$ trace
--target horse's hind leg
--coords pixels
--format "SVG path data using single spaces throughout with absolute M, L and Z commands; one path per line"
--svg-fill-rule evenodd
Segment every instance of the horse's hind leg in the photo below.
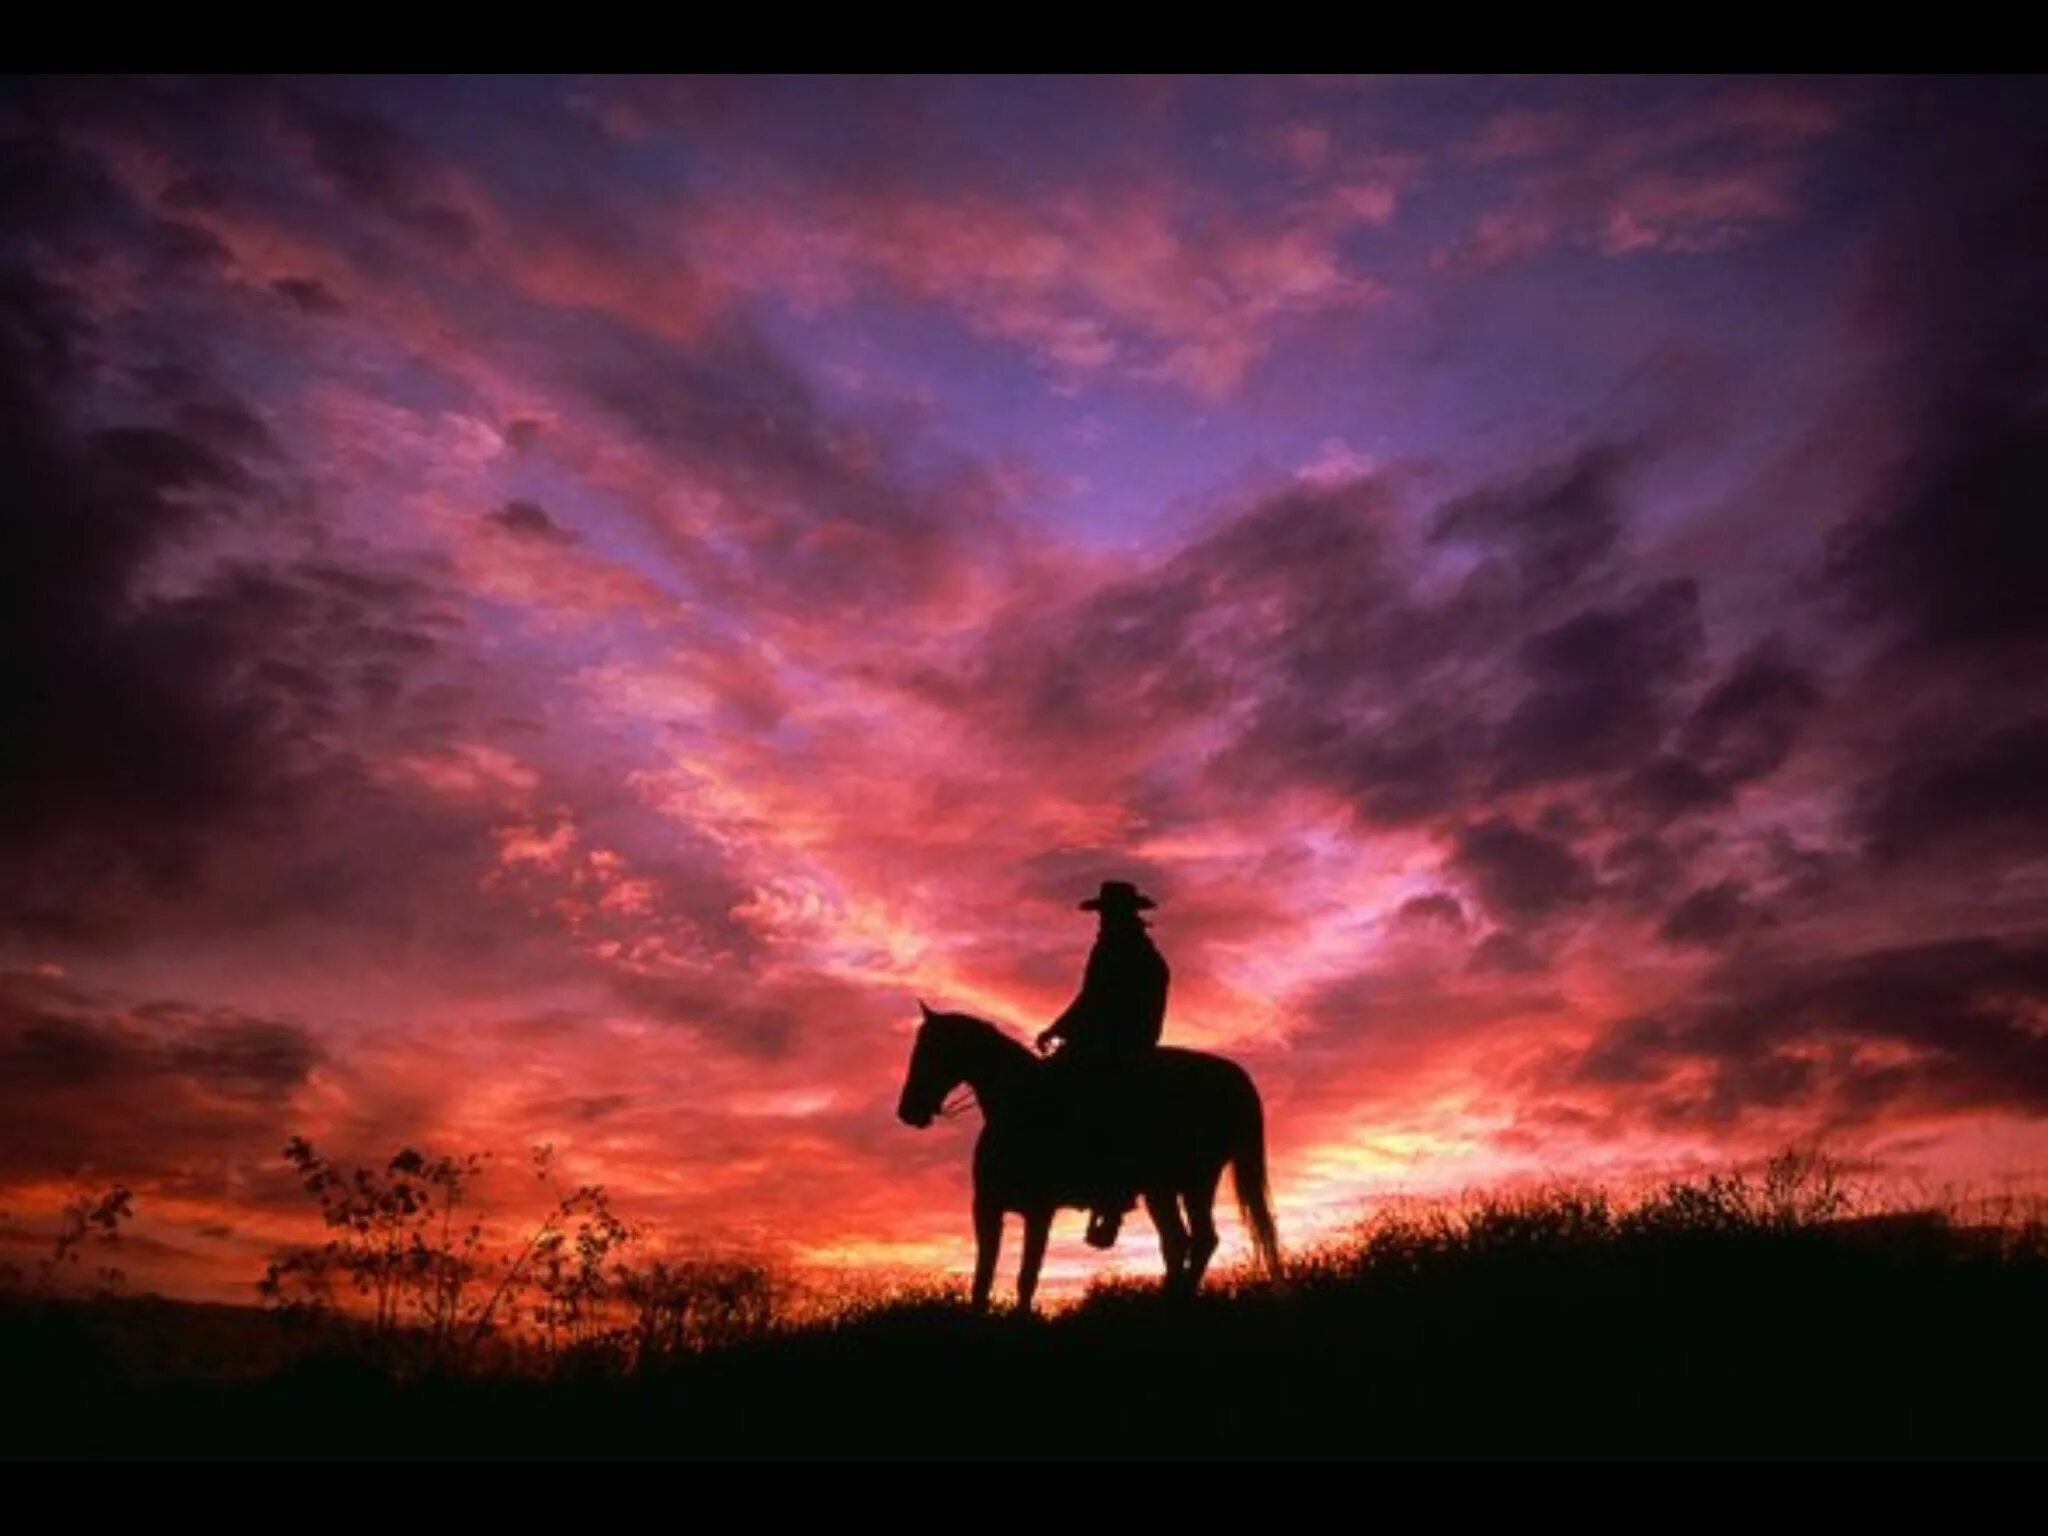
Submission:
M 1197 1289 L 1218 1246 L 1218 1237 L 1213 1214 L 1217 1185 L 1222 1171 L 1218 1168 L 1215 1178 L 1198 1183 L 1183 1196 L 1191 1235 L 1188 1257 L 1187 1289 L 1191 1292 Z
M 1181 1218 L 1177 1198 L 1171 1193 L 1148 1193 L 1144 1197 L 1144 1203 L 1158 1233 L 1165 1267 L 1164 1288 L 1171 1293 L 1185 1288 L 1184 1273 L 1189 1251 L 1189 1237 Z

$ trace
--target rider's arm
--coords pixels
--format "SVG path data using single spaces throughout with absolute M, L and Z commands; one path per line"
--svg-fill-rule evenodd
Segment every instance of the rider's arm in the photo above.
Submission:
M 1057 1019 L 1037 1037 L 1036 1045 L 1041 1052 L 1049 1050 L 1054 1043 L 1069 1038 L 1073 1030 L 1093 1007 L 1098 989 L 1099 956 L 1091 952 L 1079 993 Z
M 1036 1043 L 1041 1052 L 1048 1050 L 1054 1043 L 1066 1039 L 1082 1010 L 1086 995 L 1085 990 L 1054 1022 L 1038 1035 Z

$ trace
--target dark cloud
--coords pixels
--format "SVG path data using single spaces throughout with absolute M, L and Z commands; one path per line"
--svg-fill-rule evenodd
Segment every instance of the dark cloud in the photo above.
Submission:
M 1350 802 L 1362 820 L 1385 825 L 1415 824 L 1454 809 L 1484 751 L 1484 727 L 1471 700 L 1448 687 L 1493 630 L 1460 601 L 1436 609 L 1415 604 L 1387 540 L 1393 493 L 1384 485 L 1364 480 L 1340 487 L 1287 493 L 1239 518 L 1201 551 L 1209 599 L 1235 622 L 1208 620 L 1238 690 L 1256 700 L 1244 734 L 1222 764 L 1254 787 L 1277 778 L 1323 784 Z
M 999 628 L 972 691 L 994 694 L 1011 713 L 1009 732 L 1019 740 L 1070 743 L 1089 740 L 1142 749 L 1176 730 L 1229 731 L 1206 770 L 1220 787 L 1255 798 L 1286 784 L 1319 784 L 1350 804 L 1363 822 L 1409 826 L 1454 810 L 1485 753 L 1485 722 L 1451 683 L 1461 667 L 1487 663 L 1482 637 L 1499 629 L 1465 603 L 1438 609 L 1414 604 L 1388 546 L 1393 494 L 1380 482 L 1359 480 L 1334 486 L 1296 487 L 1249 507 L 1154 571 L 1095 591 L 1081 604 L 1034 615 L 1021 627 Z
M 1766 829 L 1763 839 L 1764 868 L 1778 895 L 1796 903 L 1818 899 L 1834 887 L 1837 879 L 1850 865 L 1851 857 L 1845 849 L 1814 845 L 1803 842 L 1781 827 Z
M 1619 445 L 1601 444 L 1588 447 L 1562 464 L 1546 466 L 1520 482 L 1493 486 L 1449 502 L 1437 515 L 1431 535 L 1434 542 L 1464 542 L 1499 551 L 1510 562 L 1523 589 L 1535 594 L 1549 593 L 1577 584 L 1614 551 L 1624 526 L 1620 481 L 1635 455 Z
M 1900 328 L 1898 383 L 1909 433 L 1902 460 L 1865 513 L 1837 532 L 1831 574 L 1860 614 L 1918 656 L 1951 663 L 1972 652 L 2003 652 L 2048 641 L 2048 584 L 2039 580 L 2040 510 L 2048 498 L 2048 295 L 2038 277 L 2048 259 L 2048 145 L 2036 132 L 2032 139 L 1986 138 L 1958 143 L 1935 168 L 1942 194 L 1921 202 L 1892 237 L 1869 304 Z
M 558 1099 L 537 1100 L 529 1106 L 529 1113 L 544 1119 L 563 1117 L 586 1123 L 599 1122 L 613 1117 L 634 1104 L 633 1096 L 625 1094 L 605 1094 Z
M 1767 918 L 1749 899 L 1740 882 L 1724 880 L 1694 890 L 1673 908 L 1658 930 L 1658 937 L 1667 944 L 1719 950 Z
M 193 602 L 150 603 L 138 589 L 151 559 L 207 519 L 206 494 L 240 489 L 247 478 L 240 468 L 193 438 L 157 428 L 121 428 L 78 437 L 58 418 L 52 401 L 68 358 L 33 339 L 71 333 L 56 295 L 18 276 L 0 311 L 0 405 L 11 425 L 0 445 L 0 475 L 12 504 L 0 528 L 0 685 L 11 726 L 0 746 L 0 840 L 17 847 L 110 822 L 158 826 L 203 820 L 235 797 L 259 748 L 260 724 L 217 688 L 234 654 L 220 614 Z
M 1575 1063 L 1575 1075 L 1579 1080 L 1604 1085 L 1654 1084 L 1660 1081 L 1675 1044 L 1669 1027 L 1657 1019 L 1644 1017 L 1623 1020 L 1610 1027 Z
M 820 611 L 841 619 L 850 608 L 883 619 L 905 604 L 949 601 L 977 567 L 999 560 L 1011 540 L 989 483 L 970 472 L 914 476 L 902 460 L 897 435 L 884 426 L 830 414 L 798 371 L 751 325 L 735 315 L 721 318 L 686 347 L 597 316 L 585 316 L 573 344 L 547 366 L 678 471 L 719 489 L 731 510 L 710 540 L 695 528 L 669 541 L 671 559 L 708 591 L 745 604 L 780 596 L 792 624 Z
M 1973 880 L 1981 889 L 2011 860 L 2030 858 L 2048 825 L 2048 723 L 2040 709 L 2038 678 L 2048 659 L 2048 583 L 2040 578 L 2041 519 L 2048 497 L 2048 292 L 2039 278 L 2048 257 L 2048 137 L 2001 111 L 2002 95 L 1990 91 L 1963 131 L 1949 133 L 1919 165 L 1906 211 L 1883 243 L 1863 304 L 1864 317 L 1891 337 L 1887 429 L 1895 443 L 1887 474 L 1833 537 L 1826 575 L 1854 618 L 1885 646 L 1861 683 L 1872 713 L 1883 712 L 1849 798 L 1852 824 L 1880 868 L 1943 855 L 1974 863 Z
M 1408 898 L 1396 911 L 1396 922 L 1402 925 L 1419 927 L 1440 926 L 1462 931 L 1466 926 L 1466 917 L 1462 904 L 1447 892 L 1433 892 Z
M 1288 765 L 1310 778 L 1321 778 L 1346 795 L 1366 823 L 1390 827 L 1420 824 L 1458 809 L 1465 802 L 1472 766 L 1483 755 L 1479 725 L 1457 710 L 1414 701 L 1389 720 L 1383 730 L 1373 732 L 1362 718 L 1348 724 L 1306 719 L 1293 744 L 1304 749 Z
M 8 102 L 17 109 L 0 128 L 0 239 L 13 255 L 26 246 L 64 263 L 89 261 L 116 224 L 109 180 L 97 164 L 68 145 L 59 127 L 25 104 Z M 179 260 L 180 237 L 152 227 L 147 238 L 174 261 Z
M 475 224 L 467 212 L 454 205 L 432 169 L 437 163 L 421 146 L 384 119 L 361 111 L 331 109 L 287 92 L 276 98 L 309 142 L 314 166 L 349 201 L 392 222 L 433 245 L 455 253 L 467 249 L 476 240 Z
M 227 262 L 231 254 L 225 244 L 211 232 L 200 226 L 172 219 L 157 222 L 154 245 L 157 251 L 172 264 L 206 268 L 218 268 Z
M 301 311 L 310 315 L 330 317 L 345 313 L 348 307 L 329 287 L 318 279 L 304 278 L 284 278 L 273 281 L 270 288 Z
M 170 1048 L 171 1069 L 229 1094 L 265 1099 L 303 1082 L 325 1054 L 302 1028 L 272 1020 L 243 1019 L 230 1022 L 210 1022 L 188 1033 Z
M 326 1058 L 326 1051 L 306 1029 L 290 1022 L 166 1000 L 132 1007 L 81 992 L 62 981 L 37 974 L 0 973 L 0 1152 L 7 1173 L 52 1172 L 87 1162 L 105 1168 L 155 1169 L 186 1155 L 230 1156 L 282 1130 L 290 1096 Z
M 1396 512 L 1394 489 L 1375 479 L 1290 488 L 1251 505 L 1157 567 L 1062 603 L 1040 595 L 994 627 L 976 666 L 959 679 L 931 684 L 942 702 L 993 722 L 1023 750 L 1057 754 L 1073 743 L 1141 749 L 1181 730 L 1224 739 L 1206 771 L 1220 786 L 1249 798 L 1301 783 L 1327 788 L 1370 826 L 1413 826 L 1451 818 L 1490 797 L 1641 772 L 1673 729 L 1705 645 L 1698 583 L 1676 578 L 1588 606 L 1561 574 L 1544 518 L 1578 519 L 1605 549 L 1619 514 L 1612 480 L 1633 450 L 1597 446 L 1536 478 L 1474 493 L 1437 514 L 1439 535 L 1506 547 L 1511 567 L 1527 555 L 1542 579 L 1480 567 L 1444 598 L 1423 599 L 1390 538 Z M 1769 656 L 1770 677 L 1734 676 L 1703 704 L 1680 742 L 1716 787 L 1762 774 L 1794 705 L 1758 694 L 1795 694 L 1791 668 Z
M 1855 820 L 1874 858 L 1889 864 L 1938 849 L 2025 856 L 2048 839 L 2048 716 L 1996 728 L 1971 740 L 1970 728 L 1982 729 L 1977 721 L 1963 721 L 1960 736 L 1913 737 L 1896 743 L 1887 769 L 1863 786 Z
M 1641 833 L 1621 838 L 1607 848 L 1600 859 L 1599 870 L 1603 895 L 1626 910 L 1640 913 L 1662 906 L 1683 881 L 1687 862 L 1670 843 L 1661 838 Z
M 1727 803 L 1737 788 L 1766 778 L 1786 762 L 1804 724 L 1822 703 L 1818 687 L 1806 672 L 1790 662 L 1774 639 L 1753 647 L 1707 692 L 1677 734 L 1675 742 L 1640 771 L 1630 792 L 1663 819 Z
M 1660 1019 L 1623 1020 L 1569 1064 L 1569 1080 L 1634 1090 L 1618 1107 L 1665 1123 L 1726 1125 L 1756 1111 L 1793 1110 L 1820 1124 L 1856 1124 L 1888 1111 L 1961 1114 L 1990 1111 L 2048 1115 L 2048 1040 L 2036 1023 L 2048 1001 L 2048 940 L 2036 935 L 1999 940 L 1981 938 L 1879 949 L 1839 959 L 1734 959 L 1710 975 L 1697 998 Z
M 0 896 L 0 923 L 51 933 L 82 931 L 136 879 L 166 889 L 188 881 L 217 831 L 284 813 L 324 770 L 321 732 L 356 710 L 389 708 L 410 671 L 435 653 L 438 625 L 418 584 L 322 558 L 207 562 L 202 552 L 225 529 L 273 509 L 270 477 L 278 470 L 276 442 L 254 411 L 182 367 L 141 370 L 163 420 L 75 428 L 67 406 L 101 340 L 68 296 L 24 267 L 0 267 L 0 407 L 10 426 L 0 443 L 0 481 L 10 504 L 0 524 L 0 695 L 10 727 L 0 735 L 0 841 L 17 871 Z
M 725 967 L 685 977 L 619 973 L 613 983 L 616 993 L 635 1009 L 664 1023 L 689 1028 L 719 1047 L 758 1062 L 775 1062 L 793 1055 L 805 1041 L 807 1032 L 821 1020 L 843 1021 L 847 1028 L 856 1020 L 876 1020 L 878 1010 L 889 1006 L 873 990 L 821 975 L 802 975 L 779 979 L 756 973 L 752 986 L 734 989 L 732 968 Z
M 1543 956 L 1522 936 L 1504 930 L 1489 935 L 1473 948 L 1468 965 L 1474 973 L 1519 976 L 1537 974 L 1549 968 Z
M 485 515 L 487 521 L 515 537 L 549 543 L 574 543 L 576 537 L 560 526 L 543 507 L 530 501 L 513 500 Z
M 282 456 L 279 444 L 264 421 L 242 402 L 228 397 L 206 397 L 202 392 L 181 401 L 177 409 L 178 426 L 181 430 L 224 455 L 235 455 L 258 460 L 273 459 Z
M 1589 609 L 1524 643 L 1520 660 L 1530 688 L 1501 727 L 1495 747 L 1494 787 L 1502 791 L 1561 781 L 1628 767 L 1652 752 L 1663 731 L 1672 689 L 1688 674 L 1703 646 L 1697 584 L 1683 579 L 1661 584 L 1622 607 Z
M 1396 644 L 1393 604 L 1398 594 L 1382 555 L 1388 498 L 1380 486 L 1360 481 L 1342 487 L 1303 489 L 1256 504 L 1152 570 L 1080 591 L 1033 591 L 996 622 L 964 675 L 926 677 L 921 683 L 940 703 L 994 723 L 1008 740 L 1058 756 L 1087 741 L 1121 751 L 1236 706 L 1249 708 L 1244 748 L 1224 765 L 1256 778 L 1272 763 L 1295 763 L 1309 777 L 1349 753 L 1339 716 L 1376 664 L 1392 665 L 1415 648 Z M 1374 648 L 1364 642 L 1377 634 L 1390 643 Z
M 1563 909 L 1591 901 L 1598 887 L 1592 872 L 1568 844 L 1497 816 L 1468 828 L 1458 834 L 1448 867 L 1471 885 L 1490 912 L 1507 921 L 1540 921 Z

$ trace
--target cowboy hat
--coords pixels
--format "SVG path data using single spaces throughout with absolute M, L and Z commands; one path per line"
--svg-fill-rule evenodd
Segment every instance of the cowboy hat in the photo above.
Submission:
M 1133 884 L 1123 881 L 1104 881 L 1097 896 L 1081 902 L 1078 909 L 1086 911 L 1099 911 L 1107 909 L 1123 909 L 1136 911 L 1152 909 L 1157 905 L 1154 901 L 1137 890 Z

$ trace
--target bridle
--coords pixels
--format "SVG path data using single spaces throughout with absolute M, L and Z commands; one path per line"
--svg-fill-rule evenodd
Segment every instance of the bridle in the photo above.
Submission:
M 935 1118 L 955 1118 L 976 1106 L 977 1102 L 971 1084 L 963 1080 L 947 1093 L 935 1109 Z

